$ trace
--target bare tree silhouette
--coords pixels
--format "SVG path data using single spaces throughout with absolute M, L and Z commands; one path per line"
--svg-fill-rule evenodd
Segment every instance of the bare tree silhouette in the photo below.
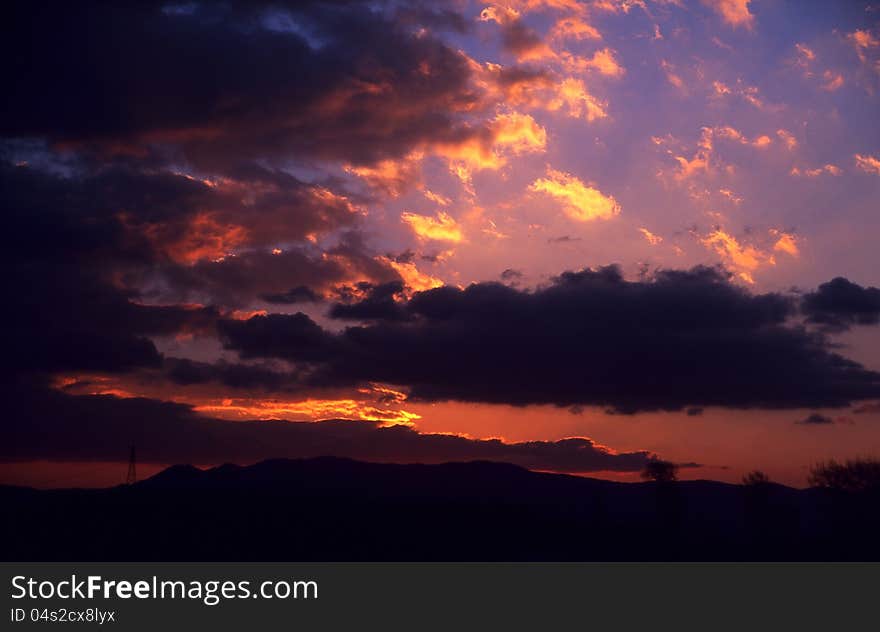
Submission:
M 657 459 L 648 462 L 641 473 L 642 479 L 659 483 L 668 483 L 676 481 L 678 477 L 679 466 L 671 462 Z
M 846 492 L 859 492 L 880 490 L 880 459 L 872 458 L 857 458 L 848 460 L 844 463 L 840 463 L 833 459 L 826 462 L 819 462 L 812 467 L 808 479 L 809 484 L 814 487 Z
M 770 482 L 769 476 L 764 472 L 760 470 L 754 470 L 749 472 L 742 477 L 742 485 L 749 487 L 759 487 L 768 485 Z

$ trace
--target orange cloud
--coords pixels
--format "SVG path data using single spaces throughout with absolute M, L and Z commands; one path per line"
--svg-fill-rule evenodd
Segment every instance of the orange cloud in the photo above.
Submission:
M 555 96 L 547 105 L 547 109 L 551 111 L 559 110 L 565 105 L 568 109 L 568 115 L 577 118 L 584 118 L 589 122 L 608 117 L 606 109 L 607 104 L 599 100 L 588 92 L 582 80 L 570 77 L 563 80 L 556 90 Z
M 447 206 L 452 202 L 449 198 L 433 192 L 428 189 L 424 189 L 423 194 L 425 198 L 441 206 Z
M 795 136 L 790 132 L 784 129 L 779 129 L 776 133 L 777 135 L 783 142 L 789 150 L 793 150 L 798 147 L 798 142 Z
M 742 27 L 750 30 L 754 24 L 754 15 L 750 13 L 749 6 L 751 0 L 702 0 L 705 5 L 711 8 L 722 17 L 723 21 L 735 28 Z
M 777 239 L 773 247 L 774 251 L 783 252 L 795 258 L 799 256 L 800 252 L 797 237 L 793 234 L 773 229 L 770 233 L 778 238 Z
M 194 407 L 196 411 L 224 419 L 243 420 L 317 420 L 343 418 L 382 422 L 389 425 L 399 424 L 410 425 L 422 416 L 415 413 L 397 409 L 375 407 L 364 401 L 353 399 L 309 399 L 302 401 L 290 401 L 274 399 L 239 398 L 214 399 Z
M 790 170 L 790 174 L 794 176 L 800 176 L 813 178 L 825 174 L 834 176 L 838 176 L 843 172 L 838 166 L 831 164 L 827 164 L 820 167 L 809 169 L 801 169 L 797 167 L 794 167 Z
M 610 219 L 620 214 L 621 208 L 613 196 L 607 196 L 597 189 L 587 185 L 573 175 L 548 168 L 547 177 L 538 179 L 530 186 L 530 190 L 545 193 L 563 202 L 563 209 L 568 216 L 577 221 L 585 222 L 600 219 Z
M 806 45 L 802 43 L 796 43 L 795 46 L 797 52 L 800 60 L 805 64 L 813 61 L 816 59 L 816 55 L 814 51 Z
M 642 227 L 638 229 L 642 234 L 646 240 L 652 245 L 656 245 L 660 244 L 663 240 L 663 238 L 653 233 L 646 228 Z
M 595 39 L 597 40 L 602 38 L 601 33 L 593 26 L 581 18 L 576 16 L 570 16 L 559 19 L 553 27 L 550 33 L 550 37 L 557 40 L 572 39 L 576 40 Z
M 855 157 L 856 166 L 864 172 L 880 175 L 880 159 L 874 156 L 870 155 L 855 154 L 854 159 Z
M 215 214 L 208 212 L 202 212 L 191 218 L 183 234 L 167 242 L 166 227 L 159 225 L 150 225 L 140 229 L 150 240 L 170 258 L 177 262 L 191 265 L 203 260 L 218 261 L 233 254 L 234 250 L 247 242 L 248 232 L 243 226 L 220 222 Z
M 372 188 L 383 191 L 391 197 L 397 197 L 411 185 L 419 180 L 419 169 L 423 154 L 419 152 L 414 152 L 402 160 L 383 160 L 371 166 L 361 166 L 345 165 L 344 170 L 360 177 Z
M 494 22 L 501 26 L 503 43 L 508 50 L 515 54 L 519 61 L 531 61 L 556 57 L 555 53 L 542 39 L 522 22 L 520 12 L 510 6 L 491 5 L 485 8 L 480 13 L 479 20 L 483 22 Z
M 701 136 L 694 153 L 690 158 L 678 153 L 683 148 L 679 147 L 677 151 L 667 149 L 667 154 L 676 161 L 678 167 L 674 175 L 675 179 L 679 181 L 690 179 L 701 173 L 708 174 L 722 164 L 715 156 L 715 139 L 731 141 L 740 144 L 762 149 L 769 147 L 773 141 L 768 135 L 759 135 L 750 140 L 738 130 L 730 126 L 718 126 L 714 127 L 702 127 Z M 665 137 L 651 137 L 655 145 L 666 145 L 672 143 L 676 143 L 676 139 L 669 135 Z
M 738 270 L 739 277 L 748 283 L 753 284 L 754 280 L 752 273 L 764 264 L 774 265 L 775 261 L 771 256 L 754 246 L 740 243 L 736 238 L 719 227 L 704 237 L 700 238 L 701 243 L 706 247 L 713 250 L 728 264 Z
M 852 43 L 861 62 L 865 63 L 867 60 L 866 52 L 870 49 L 880 47 L 880 40 L 867 30 L 857 30 L 845 36 Z
M 616 58 L 614 51 L 607 47 L 593 53 L 595 54 L 589 58 L 578 57 L 567 53 L 563 53 L 563 58 L 569 70 L 582 72 L 589 71 L 595 71 L 605 76 L 614 77 L 620 77 L 625 74 L 625 70 L 619 63 Z
M 660 65 L 664 72 L 669 83 L 681 91 L 685 91 L 686 89 L 683 79 L 676 73 L 674 65 L 665 60 L 661 60 Z
M 419 238 L 443 241 L 460 242 L 463 238 L 461 226 L 447 213 L 440 211 L 435 218 L 406 212 L 402 213 L 401 218 L 413 231 Z
M 419 270 L 413 262 L 398 262 L 384 256 L 377 256 L 376 260 L 394 269 L 404 281 L 405 285 L 415 291 L 424 291 L 445 285 L 441 280 Z
M 836 91 L 844 85 L 844 78 L 840 73 L 836 73 L 830 70 L 825 70 L 822 75 L 824 83 L 821 86 L 822 89 L 831 92 Z
M 450 162 L 450 170 L 463 181 L 469 182 L 472 172 L 485 169 L 496 170 L 507 164 L 508 156 L 545 151 L 547 139 L 546 130 L 528 114 L 515 113 L 499 114 L 481 133 L 473 134 L 465 140 L 457 143 L 439 143 L 434 149 L 435 153 L 444 157 Z

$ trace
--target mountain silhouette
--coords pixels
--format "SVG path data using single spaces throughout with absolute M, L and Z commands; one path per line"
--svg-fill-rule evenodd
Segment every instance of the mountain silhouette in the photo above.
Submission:
M 841 496 L 817 489 L 801 490 L 770 484 L 762 489 L 761 503 L 750 502 L 748 487 L 717 482 L 625 483 L 532 471 L 505 463 L 471 462 L 434 465 L 369 463 L 330 457 L 295 460 L 269 460 L 249 466 L 225 465 L 206 470 L 184 465 L 173 466 L 137 484 L 104 489 L 37 490 L 19 487 L 0 487 L 0 499 L 9 516 L 1 526 L 6 560 L 250 561 L 545 560 L 879 560 L 876 535 L 880 520 L 876 495 Z

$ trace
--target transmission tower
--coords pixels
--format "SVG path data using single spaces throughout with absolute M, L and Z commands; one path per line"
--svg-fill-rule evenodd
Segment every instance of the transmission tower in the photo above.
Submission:
M 126 480 L 126 485 L 131 485 L 137 481 L 136 468 L 136 463 L 135 446 L 131 445 L 130 449 L 130 453 L 128 469 Z

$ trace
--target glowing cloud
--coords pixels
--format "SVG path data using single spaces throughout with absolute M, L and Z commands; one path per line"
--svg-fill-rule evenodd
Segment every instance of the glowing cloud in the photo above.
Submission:
M 785 145 L 789 150 L 793 150 L 797 148 L 798 142 L 795 136 L 790 132 L 784 129 L 779 129 L 776 133 L 778 137 L 782 140 Z
M 545 193 L 563 202 L 564 210 L 569 217 L 577 221 L 585 222 L 600 219 L 610 219 L 618 215 L 621 210 L 620 206 L 612 196 L 607 196 L 595 188 L 585 185 L 581 180 L 570 174 L 548 168 L 547 177 L 538 179 L 530 186 L 530 190 Z
M 822 83 L 821 88 L 826 91 L 832 92 L 838 90 L 843 86 L 845 81 L 843 76 L 839 73 L 836 73 L 830 70 L 823 71 L 822 77 L 824 82 Z
M 203 260 L 219 261 L 232 254 L 235 249 L 243 245 L 247 240 L 247 230 L 242 226 L 229 223 L 221 223 L 214 214 L 207 212 L 194 215 L 183 234 L 173 241 L 164 241 L 165 233 L 161 225 L 152 225 L 142 229 L 148 238 L 159 246 L 171 260 L 191 265 Z
M 864 172 L 880 175 L 880 159 L 871 155 L 856 154 L 855 157 L 856 166 Z
M 545 151 L 547 139 L 546 130 L 528 114 L 514 113 L 498 114 L 482 133 L 475 134 L 460 143 L 443 143 L 434 148 L 435 153 L 446 158 L 450 163 L 450 171 L 463 182 L 469 183 L 473 171 L 499 169 L 507 163 L 508 156 Z
M 228 398 L 195 405 L 196 411 L 223 419 L 244 420 L 317 420 L 340 418 L 379 422 L 389 425 L 399 424 L 410 425 L 422 416 L 408 411 L 388 408 L 378 408 L 366 402 L 353 399 L 339 399 L 335 400 L 309 399 L 302 401 L 289 401 L 273 399 Z
M 402 213 L 401 218 L 413 231 L 420 238 L 442 241 L 459 242 L 463 239 L 462 227 L 447 213 L 440 211 L 435 218 L 406 212 Z
M 723 261 L 738 270 L 739 277 L 747 283 L 752 284 L 756 281 L 752 276 L 753 272 L 763 265 L 772 265 L 776 263 L 772 256 L 752 245 L 740 243 L 733 235 L 720 228 L 716 229 L 704 237 L 700 238 L 700 242 L 707 248 L 714 250 Z
M 642 227 L 638 229 L 642 234 L 646 240 L 652 245 L 656 245 L 660 244 L 663 240 L 663 238 L 653 233 L 646 228 Z
M 588 92 L 582 80 L 570 77 L 563 80 L 559 86 L 555 97 L 547 104 L 547 110 L 556 111 L 567 105 L 569 115 L 576 118 L 584 118 L 590 122 L 608 117 L 606 109 L 607 104 L 600 101 Z
M 372 166 L 359 166 L 345 165 L 344 170 L 349 173 L 356 175 L 363 179 L 371 188 L 383 191 L 391 197 L 396 197 L 419 179 L 419 167 L 423 156 L 422 152 L 416 152 L 401 160 L 383 160 Z
M 675 66 L 666 60 L 661 60 L 660 65 L 666 76 L 669 83 L 679 90 L 685 91 L 686 89 L 683 79 L 676 73 Z
M 588 58 L 577 57 L 569 54 L 562 54 L 566 64 L 570 70 L 583 72 L 586 71 L 595 71 L 602 75 L 616 78 L 625 75 L 625 69 L 621 66 L 617 60 L 613 50 L 607 47 L 595 52 L 592 57 Z
M 847 39 L 851 42 L 854 47 L 859 58 L 863 63 L 867 61 L 866 51 L 869 49 L 880 47 L 880 40 L 867 30 L 859 29 L 847 35 Z
M 773 247 L 774 251 L 777 251 L 785 253 L 795 258 L 799 256 L 800 252 L 798 244 L 798 240 L 795 235 L 781 231 L 775 230 L 771 230 L 770 233 L 778 237 Z
M 814 168 L 801 169 L 797 167 L 793 167 L 790 171 L 790 175 L 814 178 L 826 174 L 834 176 L 839 176 L 843 171 L 837 166 L 833 164 L 827 164 L 820 167 Z
M 748 29 L 752 28 L 754 24 L 754 15 L 750 13 L 749 6 L 751 0 L 702 0 L 704 5 L 708 6 L 721 16 L 726 23 L 733 27 L 744 27 Z
M 376 260 L 394 269 L 400 276 L 403 280 L 405 285 L 413 291 L 424 291 L 445 285 L 441 280 L 419 270 L 413 262 L 398 262 L 384 256 L 377 256 Z
M 559 19 L 551 30 L 551 38 L 559 40 L 570 39 L 578 40 L 591 39 L 601 39 L 602 35 L 596 28 L 577 16 L 570 16 Z

